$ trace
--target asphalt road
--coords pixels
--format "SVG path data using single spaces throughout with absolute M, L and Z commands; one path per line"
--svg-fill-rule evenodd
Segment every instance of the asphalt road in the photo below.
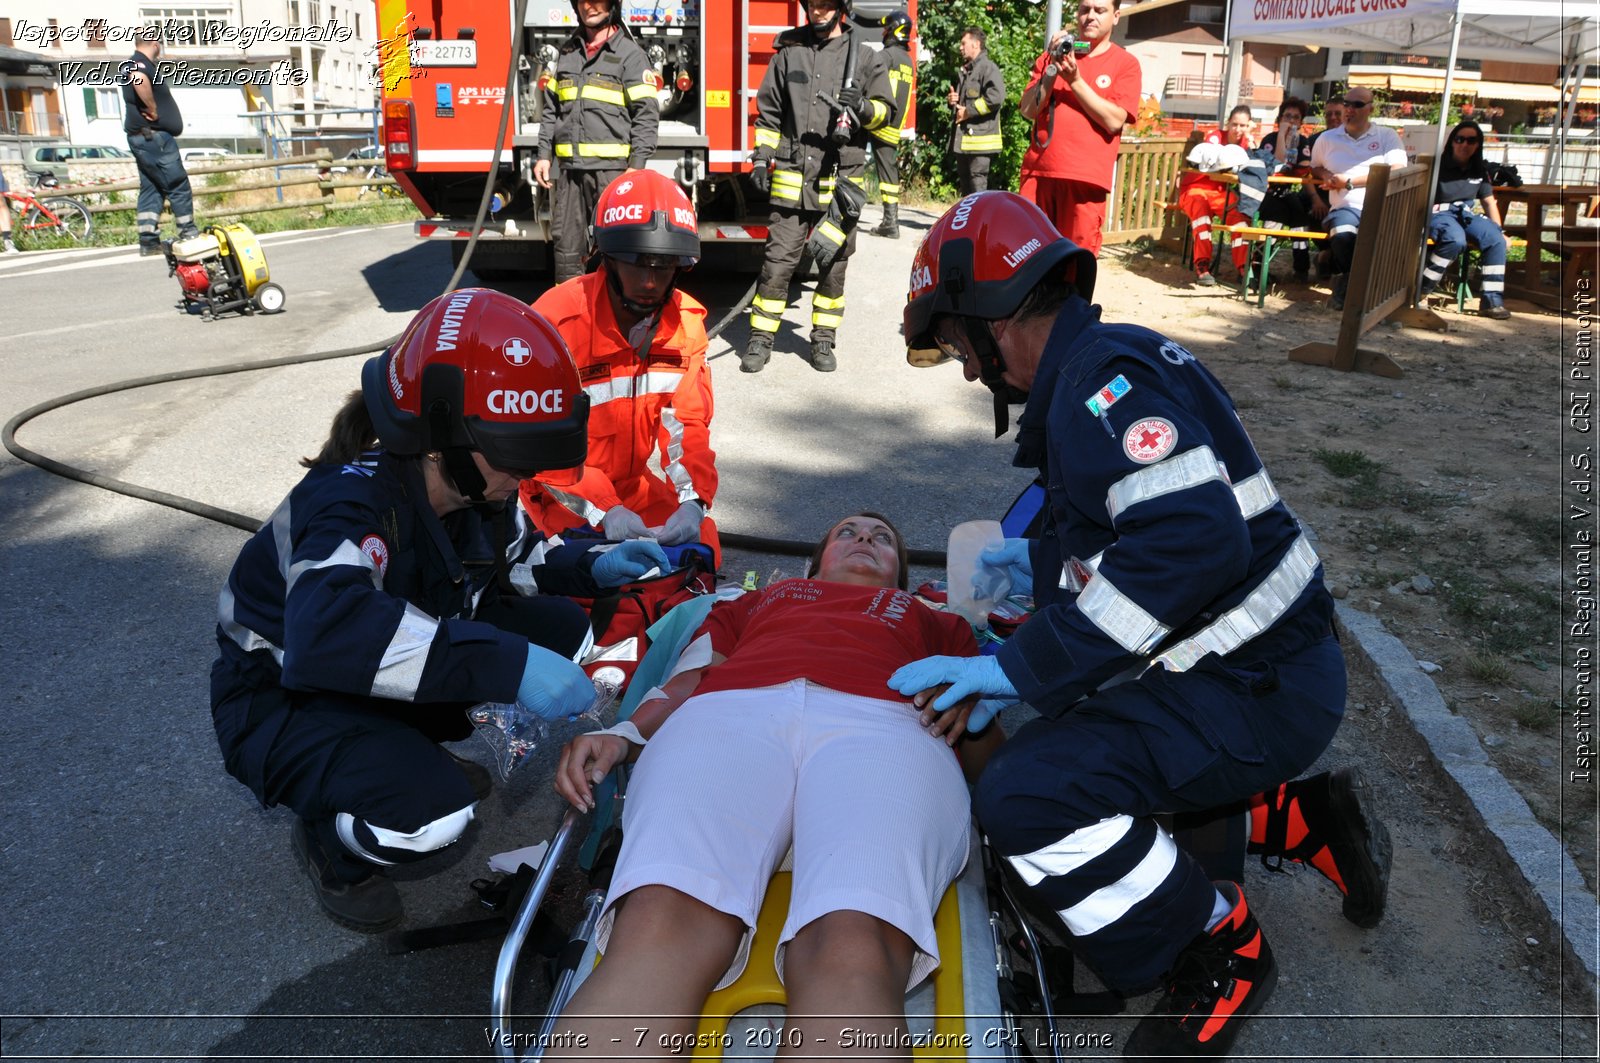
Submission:
M 0 806 L 5 822 L 0 894 L 9 925 L 0 943 L 0 1049 L 7 1058 L 433 1058 L 484 1055 L 495 940 L 404 954 L 326 922 L 288 854 L 289 814 L 264 810 L 222 770 L 206 707 L 216 594 L 245 534 L 215 522 L 50 475 L 0 455 L 0 669 L 11 708 L 0 719 Z M 1252 1024 L 1238 1050 L 1257 1057 L 1592 1057 L 1592 1023 L 1561 1018 L 1594 1007 L 1563 988 L 1556 954 L 1525 942 L 1549 938 L 1502 880 L 1421 757 L 1359 683 L 1351 700 L 1365 699 L 1328 759 L 1368 763 L 1397 834 L 1392 913 L 1380 929 L 1363 933 L 1340 920 L 1330 889 L 1313 875 L 1269 876 L 1254 866 L 1245 880 L 1284 968 L 1271 1018 Z M 804 344 L 787 330 L 766 373 L 744 377 L 724 340 L 712 345 L 721 490 L 715 512 L 724 529 L 810 542 L 832 516 L 867 506 L 892 514 L 914 546 L 939 548 L 953 523 L 1001 512 L 1024 481 L 992 434 L 988 398 L 950 368 L 918 372 L 905 367 L 896 329 L 919 220 L 897 245 L 863 236 L 834 375 L 816 374 L 802 359 Z M 274 277 L 289 293 L 285 314 L 205 322 L 179 312 L 177 282 L 129 250 L 52 253 L 0 260 L 1 416 L 85 387 L 175 370 L 340 348 L 390 337 L 449 279 L 449 256 L 398 227 L 269 235 L 264 242 Z M 297 458 L 318 448 L 332 412 L 357 381 L 357 358 L 126 391 L 50 413 L 22 428 L 19 442 L 66 463 L 262 518 L 298 478 Z M 560 813 L 547 781 L 559 729 L 542 759 L 497 788 L 462 844 L 401 882 L 410 928 L 481 916 L 467 883 L 484 874 L 487 856 L 547 838 Z M 706 268 L 689 283 L 720 315 L 750 279 Z M 799 574 L 799 558 L 729 552 L 726 573 Z M 534 1011 L 547 990 L 531 962 L 518 1004 Z

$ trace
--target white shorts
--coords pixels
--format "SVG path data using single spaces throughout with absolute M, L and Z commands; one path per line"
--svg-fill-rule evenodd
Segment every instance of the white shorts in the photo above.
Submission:
M 645 885 L 666 885 L 741 920 L 747 928 L 732 965 L 717 989 L 735 982 L 747 963 L 753 928 L 770 879 L 793 844 L 793 894 L 774 962 L 781 978 L 784 948 L 797 931 L 826 913 L 852 909 L 878 918 L 904 932 L 918 948 L 908 989 L 940 965 L 932 917 L 945 890 L 965 865 L 970 827 L 969 794 L 953 750 L 920 727 L 917 711 L 906 703 L 855 696 L 797 680 L 769 688 L 716 692 L 687 700 L 650 739 L 633 772 L 623 809 L 624 840 L 596 938 L 602 952 L 608 941 L 618 899 Z

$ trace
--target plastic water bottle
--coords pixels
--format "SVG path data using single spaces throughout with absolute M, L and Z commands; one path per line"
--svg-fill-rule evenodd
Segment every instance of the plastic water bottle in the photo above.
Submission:
M 1003 546 L 1004 535 L 999 522 L 991 520 L 968 521 L 952 529 L 947 543 L 947 602 L 949 610 L 962 616 L 980 630 L 988 628 L 990 614 L 998 603 L 1010 592 L 1010 579 L 1005 573 L 981 564 L 979 556 L 986 548 Z

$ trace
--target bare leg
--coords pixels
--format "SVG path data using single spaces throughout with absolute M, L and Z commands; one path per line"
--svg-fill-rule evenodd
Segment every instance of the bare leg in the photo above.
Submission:
M 596 1057 L 659 1058 L 675 1054 L 690 1055 L 689 1045 L 708 994 L 729 967 L 745 928 L 739 920 L 669 887 L 652 884 L 629 893 L 620 904 L 605 958 L 578 990 L 556 1025 L 554 1042 L 544 1057 L 551 1060 Z M 685 1047 L 680 1054 L 669 1050 L 675 1043 Z
M 784 1047 L 779 1057 L 817 1059 L 858 1059 L 864 1056 L 910 1059 L 909 1034 L 904 1016 L 905 993 L 915 954 L 915 945 L 903 932 L 876 918 L 857 911 L 845 910 L 826 914 L 803 927 L 788 944 L 783 965 L 788 998 L 788 1029 L 801 1031 L 797 1047 Z M 840 1040 L 845 1030 L 852 1031 L 848 1048 Z

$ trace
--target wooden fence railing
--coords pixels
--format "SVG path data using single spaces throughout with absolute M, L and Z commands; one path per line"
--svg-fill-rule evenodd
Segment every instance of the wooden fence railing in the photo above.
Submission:
M 1107 244 L 1127 243 L 1142 237 L 1160 237 L 1166 222 L 1166 208 L 1184 159 L 1186 137 L 1163 137 L 1132 141 L 1123 141 L 1118 155 L 1102 241 Z
M 366 175 L 348 176 L 350 171 L 372 169 L 373 163 L 348 160 L 334 161 L 330 152 L 324 150 L 307 155 L 267 160 L 255 159 L 214 163 L 188 167 L 194 199 L 230 196 L 254 191 L 317 187 L 316 197 L 302 196 L 267 205 L 215 206 L 208 213 L 232 217 L 306 208 L 327 208 L 335 205 L 335 191 L 341 188 L 382 188 L 397 185 L 394 177 Z M 136 179 L 77 185 L 48 190 L 53 194 L 66 195 L 88 200 L 86 209 L 95 214 L 133 211 L 134 202 L 95 202 L 96 195 L 117 192 L 136 192 L 141 185 Z M 244 184 L 209 185 L 198 179 L 211 174 L 266 170 L 285 171 L 267 179 Z M 334 176 L 341 169 L 345 175 Z

